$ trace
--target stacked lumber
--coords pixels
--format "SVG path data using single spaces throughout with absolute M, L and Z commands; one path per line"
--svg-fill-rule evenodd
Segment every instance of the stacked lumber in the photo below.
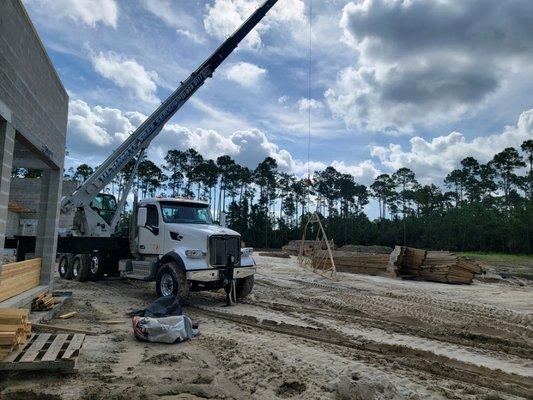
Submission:
M 431 281 L 447 283 L 464 284 L 471 284 L 475 275 L 482 273 L 482 269 L 480 265 L 464 257 L 458 256 L 452 253 L 439 251 L 429 251 L 426 258 L 423 263 L 420 272 L 420 276 L 426 280 Z
M 389 259 L 389 254 L 379 254 L 361 253 L 350 251 L 342 251 L 338 250 L 336 251 L 332 251 L 333 260 L 335 264 L 337 272 L 343 272 L 356 274 L 379 275 L 385 275 L 387 271 L 387 267 Z M 329 267 L 331 263 L 328 256 L 325 261 Z M 326 253 L 322 255 L 327 257 Z
M 354 245 L 348 244 L 350 245 L 345 245 L 339 248 L 339 250 L 359 253 L 378 254 L 384 254 L 389 255 L 393 249 L 389 247 L 385 246 L 371 245 L 372 246 Z
M 31 306 L 31 310 L 34 311 L 45 311 L 49 310 L 53 307 L 55 302 L 54 298 L 51 293 L 47 292 L 43 292 L 39 294 L 32 300 Z
M 445 251 L 429 251 L 400 246 L 397 246 L 391 254 L 388 271 L 393 277 L 410 278 L 415 278 L 437 282 L 459 284 L 471 284 L 475 275 L 483 272 L 481 266 L 468 258 L 459 256 L 453 253 Z
M 3 359 L 7 354 L 16 349 L 21 345 L 25 344 L 31 333 L 31 326 L 28 322 L 28 315 L 29 313 L 27 309 L 0 309 L 0 359 Z
M 410 278 L 419 277 L 422 265 L 427 255 L 427 251 L 403 246 L 396 246 L 391 255 L 390 253 L 388 270 L 389 274 L 393 277 Z
M 41 268 L 41 258 L 36 258 L 34 259 L 2 265 L 0 280 L 0 301 L 6 300 L 34 287 L 38 286 L 40 282 Z

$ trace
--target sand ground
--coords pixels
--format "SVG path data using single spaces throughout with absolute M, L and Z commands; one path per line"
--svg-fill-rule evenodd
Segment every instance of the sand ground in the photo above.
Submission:
M 130 320 L 124 314 L 134 308 L 144 308 L 155 299 L 153 284 L 114 279 L 84 283 L 57 280 L 56 289 L 73 291 L 73 297 L 64 304 L 62 312 L 78 311 L 78 317 L 68 320 L 55 320 L 50 323 L 99 332 L 97 336 L 88 336 L 78 361 L 79 373 L 68 375 L 42 373 L 6 375 L 0 382 L 0 399 L 367 399 L 502 399 L 533 398 L 533 285 L 529 282 L 519 284 L 477 280 L 470 286 L 404 281 L 361 275 L 340 274 L 340 282 L 334 282 L 297 267 L 297 260 L 256 256 L 259 267 L 253 295 L 243 303 L 231 308 L 223 307 L 224 293 L 193 293 L 184 311 L 200 324 L 200 336 L 187 343 L 169 345 L 140 343 L 133 337 Z M 124 319 L 124 325 L 104 325 L 101 320 Z

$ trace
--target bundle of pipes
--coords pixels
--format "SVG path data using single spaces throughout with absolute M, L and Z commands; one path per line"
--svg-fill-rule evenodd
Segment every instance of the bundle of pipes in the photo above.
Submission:
M 377 275 L 386 275 L 389 258 L 389 254 L 379 254 L 361 253 L 350 251 L 337 251 L 331 251 L 337 272 L 342 272 L 358 274 Z M 327 266 L 331 264 L 328 257 L 327 259 Z
M 31 334 L 31 326 L 28 322 L 28 315 L 29 313 L 27 309 L 0 309 L 0 360 L 4 358 L 9 353 L 25 343 Z
M 391 254 L 388 271 L 393 277 L 412 278 L 417 278 L 429 281 L 459 284 L 471 284 L 475 275 L 482 273 L 482 269 L 480 265 L 467 258 L 458 256 L 454 253 L 443 251 L 429 251 L 400 246 L 397 246 Z

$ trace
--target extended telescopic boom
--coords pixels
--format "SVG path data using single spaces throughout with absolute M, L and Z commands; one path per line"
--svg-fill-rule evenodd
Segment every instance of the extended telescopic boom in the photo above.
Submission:
M 144 121 L 105 161 L 87 180 L 84 184 L 71 195 L 64 198 L 61 205 L 61 211 L 67 213 L 77 208 L 89 206 L 92 200 L 111 182 L 130 160 L 134 159 L 141 151 L 147 148 L 153 139 L 157 136 L 168 121 L 211 76 L 224 60 L 236 49 L 239 44 L 264 17 L 271 8 L 276 4 L 278 0 L 266 0 L 234 34 L 230 37 L 186 80 Z

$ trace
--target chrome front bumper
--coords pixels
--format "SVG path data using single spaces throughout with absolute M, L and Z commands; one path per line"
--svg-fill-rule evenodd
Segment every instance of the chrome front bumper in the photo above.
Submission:
M 222 280 L 221 273 L 225 270 L 209 269 L 210 270 L 187 271 L 187 280 L 191 281 L 206 282 L 214 282 Z M 254 265 L 249 267 L 236 267 L 234 270 L 234 278 L 237 279 L 244 278 L 255 274 L 257 269 Z

